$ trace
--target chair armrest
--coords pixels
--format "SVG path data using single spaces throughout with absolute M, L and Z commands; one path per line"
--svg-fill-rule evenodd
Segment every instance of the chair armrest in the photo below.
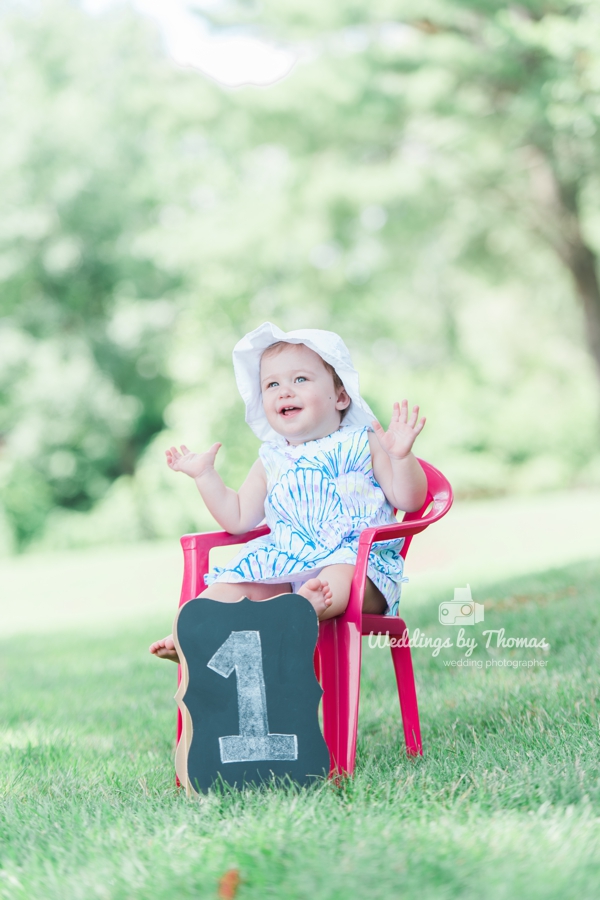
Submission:
M 432 522 L 425 517 L 414 522 L 401 522 L 378 527 L 367 528 L 360 534 L 356 565 L 352 581 L 349 603 L 341 617 L 353 622 L 359 627 L 362 615 L 362 604 L 367 575 L 369 556 L 372 545 L 376 542 L 410 537 L 424 530 Z
M 376 542 L 397 539 L 404 537 L 412 536 L 424 530 L 431 522 L 423 519 L 415 522 L 401 522 L 383 526 L 368 528 L 361 532 L 359 540 L 359 546 L 365 545 L 370 548 L 372 544 Z
M 213 547 L 240 544 L 265 535 L 270 532 L 269 526 L 263 524 L 247 532 L 240 534 L 232 534 L 225 531 L 219 531 L 203 533 L 191 533 L 182 536 L 180 540 L 184 556 L 184 569 L 180 605 L 197 596 L 201 591 L 205 589 L 204 576 L 209 570 L 209 553 Z
M 405 542 L 403 550 L 407 550 L 413 536 L 421 532 L 444 516 L 452 506 L 453 496 L 450 485 L 447 481 L 445 486 L 432 497 L 430 493 L 423 507 L 419 511 L 405 514 L 404 521 L 366 529 L 360 534 L 356 566 L 352 582 L 350 599 L 346 612 L 342 615 L 359 626 L 362 614 L 362 604 L 367 575 L 369 554 L 374 542 L 404 538 Z M 431 503 L 431 509 L 424 514 L 422 513 Z M 426 464 L 430 471 L 434 468 Z
M 222 546 L 241 543 L 244 543 L 255 538 L 263 536 L 271 531 L 265 523 L 247 532 L 239 534 L 234 534 L 224 531 L 219 531 L 199 533 L 190 533 L 182 536 L 180 540 L 183 549 L 202 548 L 211 549 L 217 546 Z
M 448 502 L 440 502 L 436 498 L 430 511 L 420 518 L 411 518 L 417 514 L 409 513 L 403 521 L 383 526 L 368 528 L 361 532 L 358 545 L 368 545 L 369 549 L 374 542 L 412 536 L 421 532 L 431 524 L 440 519 L 449 510 L 452 500 L 451 496 Z

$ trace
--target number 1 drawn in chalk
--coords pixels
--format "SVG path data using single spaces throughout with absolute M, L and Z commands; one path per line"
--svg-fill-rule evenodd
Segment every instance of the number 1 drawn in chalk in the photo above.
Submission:
M 229 677 L 235 668 L 237 683 L 239 726 L 239 734 L 219 737 L 221 763 L 273 760 L 296 760 L 298 756 L 297 734 L 270 734 L 268 729 L 267 708 L 260 636 L 259 631 L 233 631 L 207 663 L 208 667 L 225 678 Z

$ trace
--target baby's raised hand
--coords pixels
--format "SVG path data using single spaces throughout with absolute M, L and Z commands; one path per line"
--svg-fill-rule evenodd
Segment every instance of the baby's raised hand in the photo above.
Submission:
M 215 459 L 218 451 L 222 445 L 217 442 L 207 451 L 201 454 L 195 453 L 189 450 L 185 445 L 181 445 L 181 452 L 174 446 L 165 452 L 168 466 L 174 471 L 180 471 L 193 478 L 201 476 L 209 469 L 214 467 Z
M 400 406 L 399 402 L 394 403 L 392 416 L 388 432 L 376 421 L 372 422 L 374 431 L 382 447 L 391 459 L 402 459 L 409 455 L 416 438 L 425 425 L 426 419 L 422 417 L 418 422 L 419 406 L 414 406 L 409 420 L 408 415 L 408 403 L 405 398 Z

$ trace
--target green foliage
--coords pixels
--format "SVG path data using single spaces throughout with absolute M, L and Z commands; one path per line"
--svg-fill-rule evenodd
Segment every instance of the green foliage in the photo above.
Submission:
M 4 15 L 3 79 L 19 86 L 19 92 L 3 92 L 0 114 L 5 141 L 2 162 L 1 294 L 0 383 L 5 402 L 0 427 L 15 458 L 4 478 L 3 502 L 21 543 L 42 532 L 48 511 L 55 505 L 78 510 L 90 509 L 117 476 L 134 471 L 137 459 L 153 435 L 164 427 L 163 412 L 172 395 L 172 380 L 165 370 L 169 331 L 176 311 L 170 295 L 181 279 L 135 250 L 135 243 L 149 219 L 157 217 L 161 199 L 154 160 L 147 158 L 155 127 L 150 124 L 157 91 L 168 89 L 168 71 L 152 63 L 152 40 L 130 17 L 120 22 L 96 24 L 65 4 L 53 3 L 28 15 Z
M 228 4 L 209 13 L 216 24 L 244 23 L 266 36 L 302 42 L 307 52 L 287 79 L 268 89 L 223 90 L 196 72 L 177 70 L 163 57 L 150 24 L 119 8 L 93 19 L 61 0 L 3 15 L 2 77 L 20 88 L 0 98 L 0 123 L 4 139 L 0 237 L 0 498 L 16 544 L 68 545 L 110 536 L 171 535 L 205 521 L 192 486 L 163 471 L 163 449 L 175 442 L 201 447 L 217 439 L 225 444 L 218 463 L 227 481 L 238 486 L 255 457 L 257 443 L 246 427 L 230 364 L 231 348 L 243 333 L 269 318 L 285 329 L 310 325 L 339 331 L 351 346 L 370 403 L 381 418 L 401 395 L 421 404 L 429 419 L 417 451 L 446 471 L 461 495 L 477 495 L 590 484 L 598 480 L 598 389 L 575 296 L 581 293 L 580 250 L 592 259 L 600 249 L 598 202 L 600 87 L 597 18 L 594 3 L 525 3 L 513 8 L 485 2 L 430 2 L 418 8 L 403 2 Z

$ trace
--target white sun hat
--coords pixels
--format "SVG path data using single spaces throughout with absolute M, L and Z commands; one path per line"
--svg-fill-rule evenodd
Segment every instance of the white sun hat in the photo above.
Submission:
M 348 349 L 340 336 L 333 332 L 317 329 L 299 329 L 285 333 L 271 322 L 265 322 L 242 338 L 235 346 L 233 352 L 233 365 L 238 388 L 246 406 L 246 421 L 258 438 L 280 443 L 283 439 L 269 425 L 263 407 L 260 380 L 260 360 L 263 353 L 268 347 L 279 341 L 295 344 L 304 344 L 319 355 L 335 369 L 352 401 L 343 419 L 344 427 L 368 427 L 376 417 L 360 394 L 358 371 L 354 368 Z

